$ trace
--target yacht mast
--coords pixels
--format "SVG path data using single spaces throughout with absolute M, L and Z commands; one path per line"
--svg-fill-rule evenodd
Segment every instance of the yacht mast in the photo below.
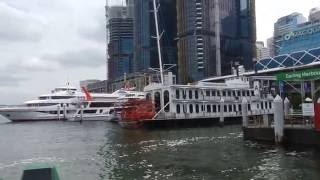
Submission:
M 215 35 L 216 53 L 216 76 L 221 76 L 221 61 L 220 44 L 220 13 L 219 0 L 214 0 L 214 8 L 215 16 L 214 20 L 215 28 Z
M 153 0 L 154 18 L 155 19 L 156 31 L 157 47 L 158 51 L 159 65 L 161 81 L 162 86 L 164 83 L 163 73 L 162 60 L 161 54 L 160 41 L 160 37 L 158 23 L 158 8 L 156 6 L 156 0 Z

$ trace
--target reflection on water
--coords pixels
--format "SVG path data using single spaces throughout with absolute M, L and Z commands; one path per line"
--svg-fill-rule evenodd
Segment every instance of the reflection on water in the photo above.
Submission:
M 105 162 L 105 166 L 102 177 L 106 179 L 213 179 L 300 179 L 304 178 L 311 179 L 320 179 L 320 159 L 314 155 L 314 151 L 298 151 L 280 148 L 270 145 L 265 145 L 249 142 L 243 142 L 242 137 L 241 129 L 238 125 L 221 128 L 217 127 L 190 129 L 160 130 L 149 131 L 145 130 L 121 130 L 113 134 L 109 134 L 108 137 L 114 143 L 107 146 L 102 146 L 98 154 L 103 154 L 103 158 Z
M 11 180 L 19 179 L 24 168 L 33 163 L 48 163 L 56 166 L 62 180 L 115 179 L 320 179 L 320 159 L 315 150 L 291 148 L 286 149 L 270 145 L 261 144 L 242 140 L 242 132 L 240 126 L 197 128 L 146 130 L 147 129 L 133 130 L 122 129 L 116 124 L 105 122 L 84 122 L 83 124 L 67 122 L 34 122 L 32 123 L 0 123 L 0 179 Z

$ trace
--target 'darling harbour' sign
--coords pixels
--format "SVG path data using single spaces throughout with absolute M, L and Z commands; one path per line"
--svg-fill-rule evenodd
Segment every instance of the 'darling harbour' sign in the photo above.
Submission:
M 298 71 L 290 72 L 278 73 L 276 76 L 278 81 L 294 81 L 309 80 L 320 79 L 320 70 L 318 67 L 317 69 L 313 69 Z

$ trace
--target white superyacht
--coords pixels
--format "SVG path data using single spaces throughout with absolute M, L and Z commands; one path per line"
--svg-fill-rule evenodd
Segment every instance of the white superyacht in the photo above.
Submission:
M 84 88 L 84 92 L 79 91 L 75 87 L 67 86 L 62 87 L 58 87 L 53 90 L 49 94 L 41 95 L 37 99 L 25 102 L 21 105 L 17 106 L 4 107 L 0 108 L 0 114 L 6 118 L 14 122 L 25 121 L 34 121 L 57 120 L 69 120 L 73 121 L 78 120 L 109 120 L 110 114 L 114 108 L 114 103 L 120 98 L 126 96 L 144 96 L 144 94 L 139 92 L 133 91 L 119 90 L 115 92 L 110 94 L 106 93 L 88 93 Z

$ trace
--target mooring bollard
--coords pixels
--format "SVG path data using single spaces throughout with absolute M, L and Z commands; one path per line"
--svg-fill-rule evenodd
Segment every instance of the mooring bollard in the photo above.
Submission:
M 220 116 L 219 123 L 222 127 L 224 124 L 224 100 L 225 99 L 221 98 L 220 103 Z
M 279 95 L 277 95 L 273 102 L 274 112 L 274 126 L 275 138 L 275 142 L 278 144 L 282 143 L 283 139 L 284 125 L 284 114 L 283 101 Z
M 263 121 L 263 127 L 269 127 L 269 115 L 268 114 L 264 114 L 262 115 Z
M 60 108 L 61 110 L 60 103 L 57 107 L 57 117 L 59 121 L 60 119 Z
M 290 108 L 290 102 L 288 98 L 286 97 L 284 101 L 284 116 L 287 117 L 289 116 Z
M 244 127 L 248 127 L 248 102 L 246 98 L 244 97 L 242 100 L 241 104 L 242 116 L 242 126 Z

